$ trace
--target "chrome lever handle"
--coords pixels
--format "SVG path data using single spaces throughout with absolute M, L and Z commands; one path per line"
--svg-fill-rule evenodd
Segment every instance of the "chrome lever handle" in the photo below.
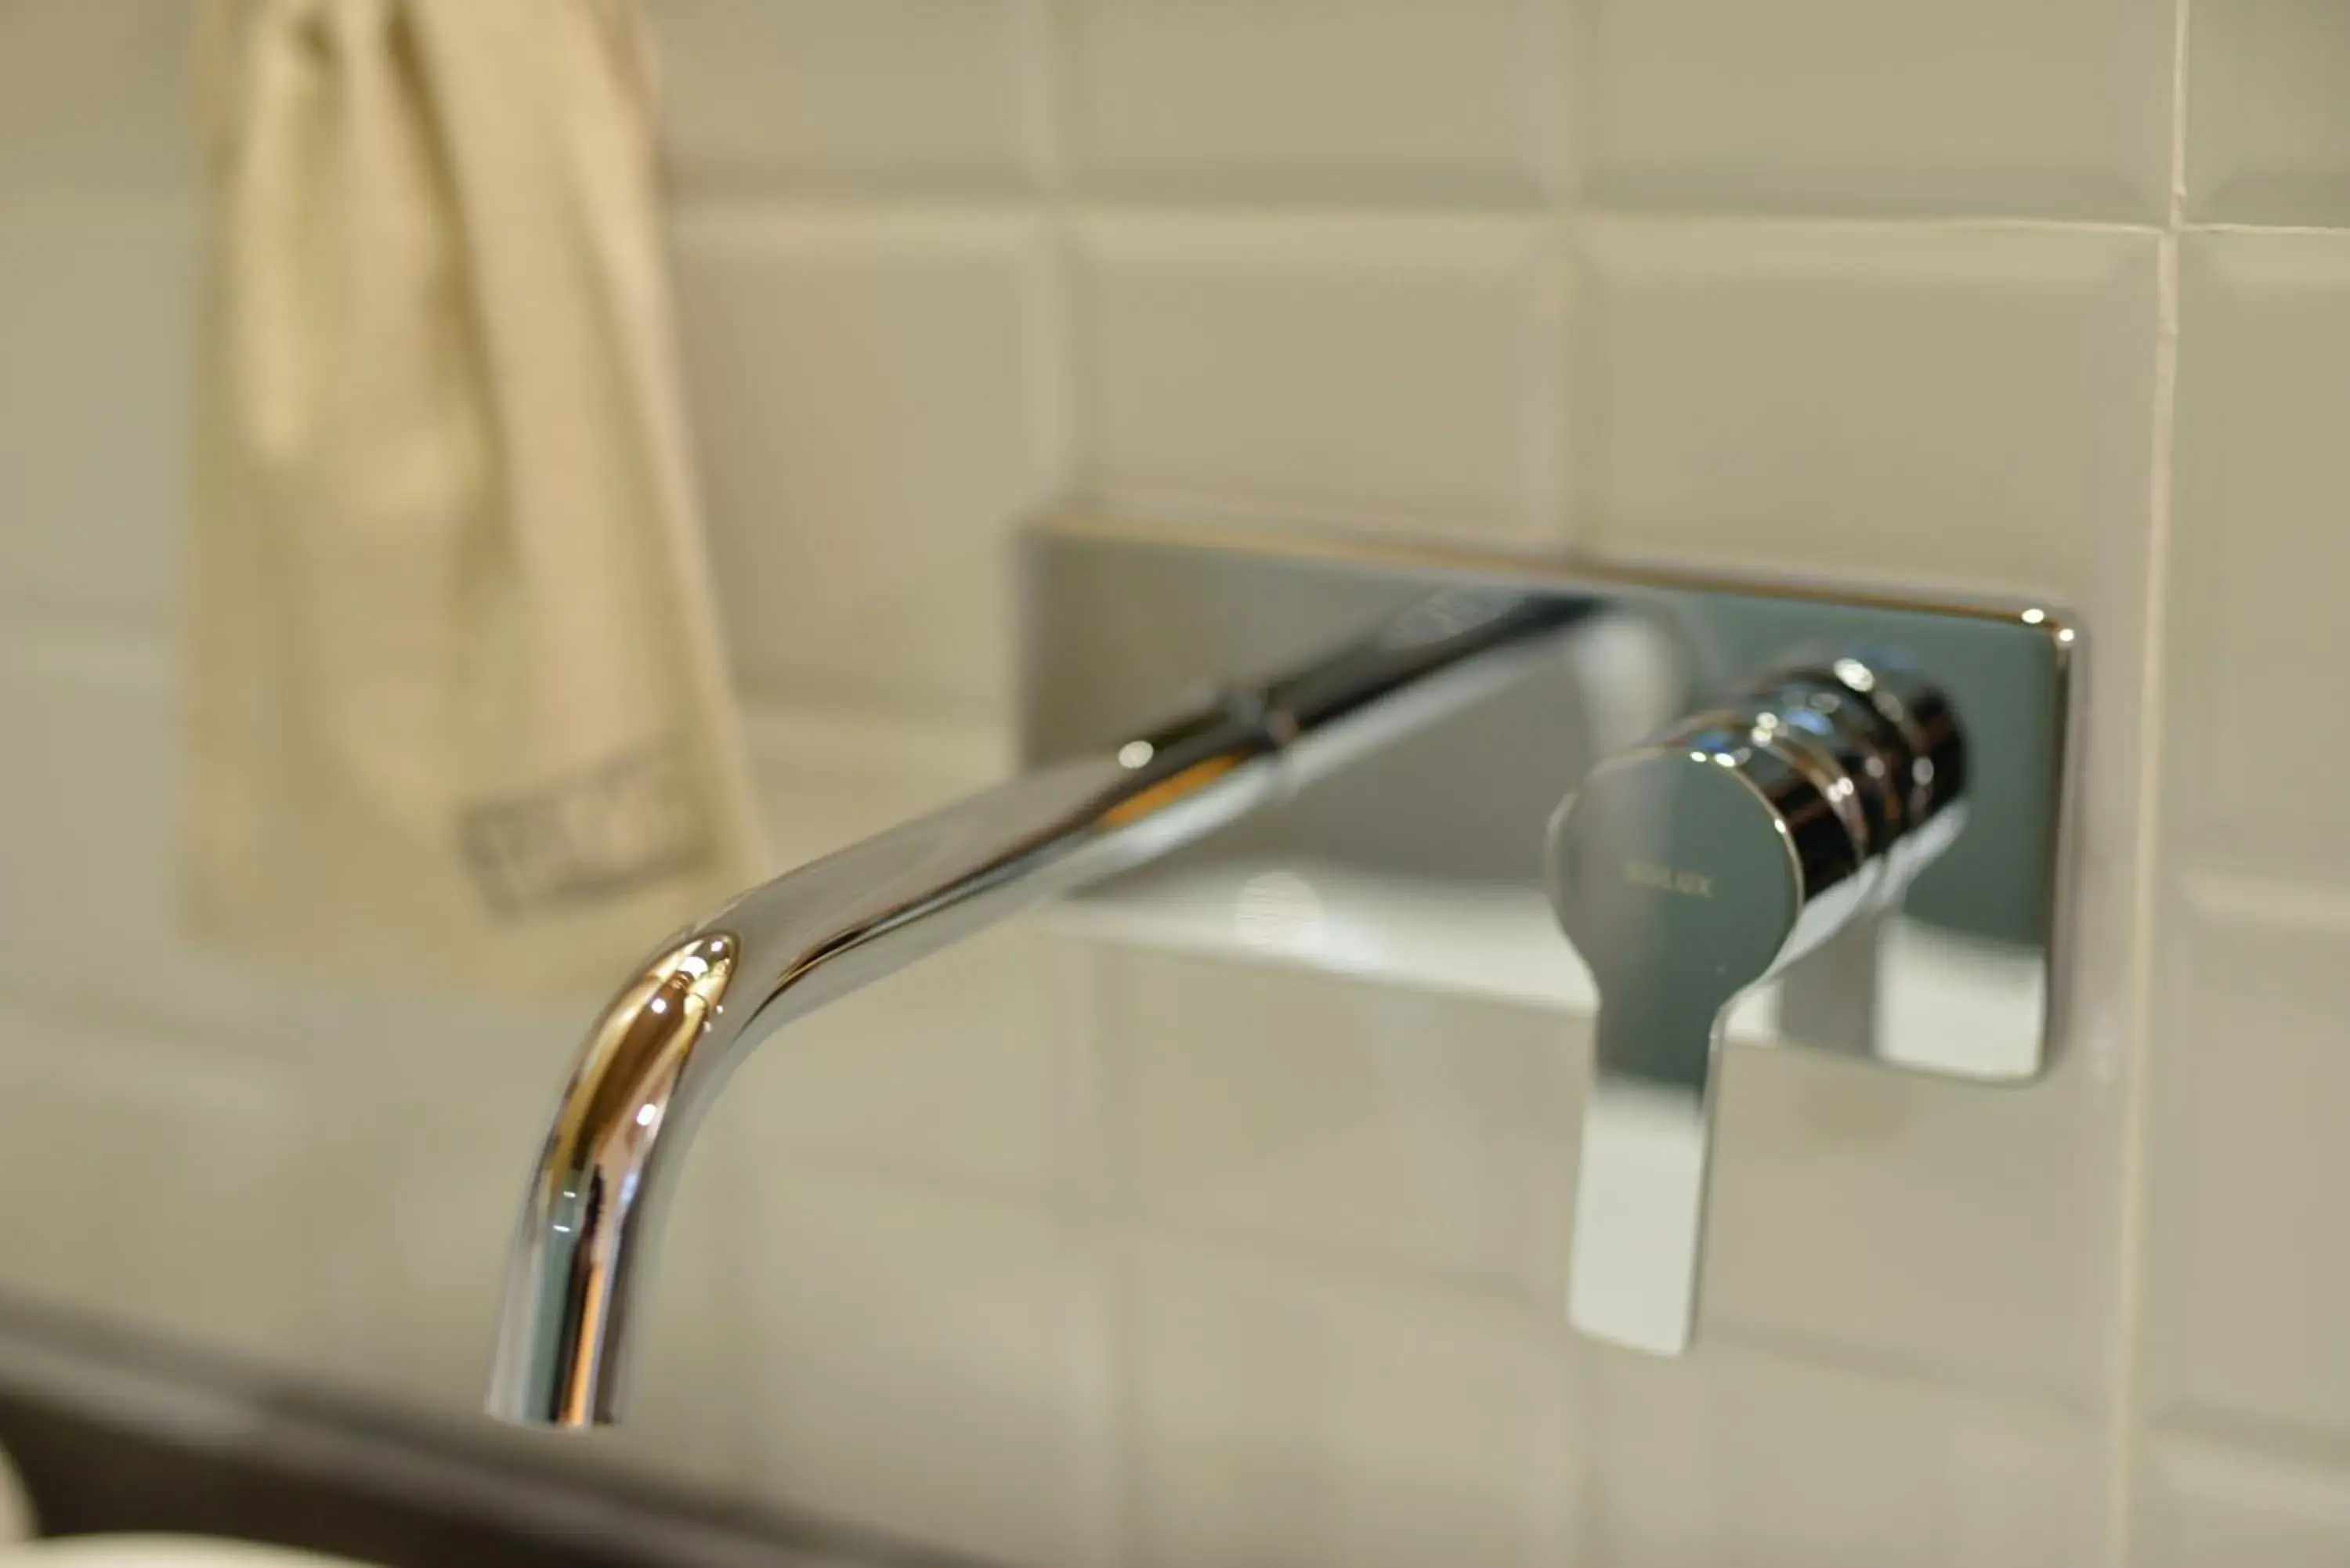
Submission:
M 1551 822 L 1547 863 L 1550 892 L 1563 927 L 1591 971 L 1599 992 L 1592 1084 L 1585 1115 L 1569 1287 L 1569 1318 L 1584 1333 L 1658 1354 L 1679 1354 L 1690 1344 L 1695 1322 L 1711 1149 L 1714 1064 L 1722 1020 L 1736 997 L 1884 909 L 1956 833 L 1963 783 L 1963 744 L 1949 705 L 1931 686 L 1885 665 L 1848 658 L 1770 681 L 1595 768 Z

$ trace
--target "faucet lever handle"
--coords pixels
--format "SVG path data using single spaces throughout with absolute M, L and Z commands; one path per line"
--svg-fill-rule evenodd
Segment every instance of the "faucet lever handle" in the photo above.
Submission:
M 1553 823 L 1549 865 L 1553 896 L 1568 935 L 1592 971 L 1599 994 L 1591 1088 L 1585 1113 L 1569 1289 L 1570 1319 L 1583 1332 L 1666 1355 L 1686 1348 L 1693 1321 L 1709 1154 L 1714 1048 L 1721 1014 L 1737 994 L 1770 973 L 1796 933 L 1804 888 L 1777 827 L 1781 810 L 1746 773 L 1750 766 L 1786 789 L 1803 781 L 1770 753 L 1740 761 L 1730 732 L 1697 726 L 1600 764 Z
M 1842 676 L 1823 670 L 1784 677 L 1597 765 L 1552 820 L 1546 861 L 1551 895 L 1564 929 L 1590 970 L 1599 994 L 1592 1083 L 1585 1111 L 1568 1297 L 1572 1323 L 1592 1335 L 1659 1354 L 1686 1349 L 1695 1319 L 1710 1151 L 1714 1056 L 1724 1014 L 1734 999 L 1898 897 L 1908 869 L 1895 846 L 1952 796 L 1928 801 L 1916 787 L 1917 758 L 1893 725 Z

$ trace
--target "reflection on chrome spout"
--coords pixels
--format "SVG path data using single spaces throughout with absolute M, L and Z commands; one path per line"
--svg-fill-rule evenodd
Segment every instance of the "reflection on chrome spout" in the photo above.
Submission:
M 603 1010 L 562 1097 L 527 1190 L 510 1268 L 489 1409 L 508 1420 L 573 1427 L 616 1420 L 661 1209 L 700 1119 L 746 1051 L 782 1024 L 1036 901 L 1152 859 L 1288 795 L 1297 785 L 1509 683 L 1563 631 L 1594 613 L 1593 602 L 1562 595 L 1462 588 L 1433 595 L 1339 650 L 1265 683 L 1232 689 L 1186 715 L 1113 742 L 1091 757 L 1051 766 L 781 877 L 668 942 Z

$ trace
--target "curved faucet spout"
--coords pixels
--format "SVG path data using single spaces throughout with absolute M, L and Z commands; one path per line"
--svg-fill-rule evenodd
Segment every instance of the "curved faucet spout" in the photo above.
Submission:
M 1157 857 L 1283 797 L 1300 783 L 1510 681 L 1551 637 L 1591 612 L 1587 603 L 1557 596 L 1461 589 L 1421 600 L 1361 639 L 1268 682 L 1228 690 L 1219 700 L 1078 760 L 1049 766 L 780 877 L 666 943 L 602 1011 L 561 1098 L 528 1188 L 510 1267 L 489 1410 L 511 1421 L 577 1428 L 616 1420 L 662 1205 L 702 1116 L 746 1051 L 782 1024 L 1034 902 Z

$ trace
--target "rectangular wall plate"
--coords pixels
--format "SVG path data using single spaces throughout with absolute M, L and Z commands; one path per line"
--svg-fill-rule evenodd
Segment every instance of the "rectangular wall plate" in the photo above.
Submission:
M 1253 875 L 1284 866 L 1323 882 L 1318 905 L 1384 886 L 1542 921 L 1545 823 L 1592 765 L 1769 670 L 1854 649 L 1898 650 L 1950 695 L 1968 742 L 1967 818 L 1956 841 L 1917 880 L 1867 954 L 1834 941 L 1748 999 L 1731 1016 L 1731 1039 L 1818 1046 L 1983 1081 L 2027 1081 L 2047 1065 L 2064 959 L 2058 910 L 2069 699 L 2081 639 L 2073 619 L 2050 604 L 1706 576 L 1597 565 L 1068 517 L 1033 528 L 1024 545 L 1023 753 L 1032 763 L 1074 754 L 1198 697 L 1204 687 L 1294 667 L 1436 591 L 1477 586 L 1555 596 L 1596 610 L 1556 653 L 1457 713 L 1324 778 L 1284 805 L 1086 897 L 1132 902 L 1156 888 L 1215 886 L 1218 867 Z M 1817 1000 L 1853 992 L 1856 966 L 1865 966 L 1874 1012 L 1856 1021 Z M 1580 964 L 1555 926 L 1526 941 L 1554 940 L 1563 971 Z

